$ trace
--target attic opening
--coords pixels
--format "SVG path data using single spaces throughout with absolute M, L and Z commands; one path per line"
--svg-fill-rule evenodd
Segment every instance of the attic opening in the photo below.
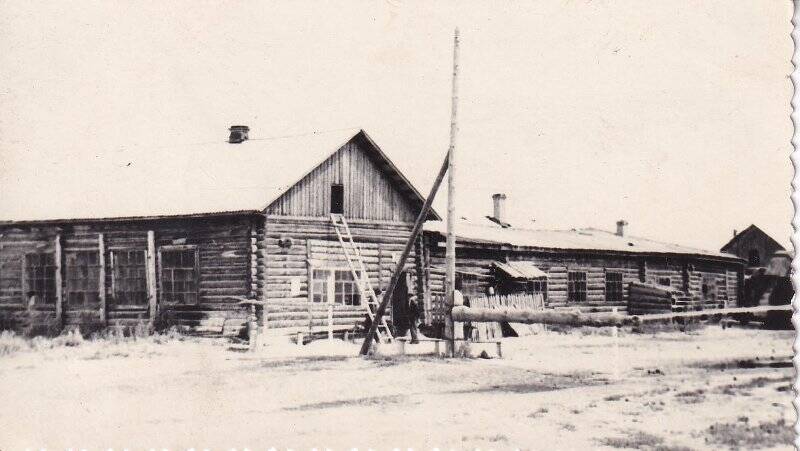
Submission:
M 330 190 L 330 197 L 331 201 L 330 206 L 330 214 L 344 214 L 344 186 L 341 184 L 332 184 Z

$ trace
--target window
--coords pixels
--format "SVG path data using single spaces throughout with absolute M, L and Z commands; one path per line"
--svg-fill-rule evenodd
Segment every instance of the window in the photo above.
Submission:
M 548 288 L 547 283 L 547 278 L 542 278 L 532 279 L 527 282 L 527 291 L 531 294 L 542 294 L 544 300 L 547 300 L 547 292 Z
M 658 285 L 667 286 L 671 286 L 671 279 L 668 277 L 659 277 L 658 280 Z
M 618 272 L 605 272 L 605 293 L 606 301 L 618 303 L 623 301 L 623 282 L 622 273 Z
M 100 297 L 100 257 L 98 251 L 72 251 L 65 253 L 65 258 L 66 270 L 65 274 L 66 290 L 65 292 L 67 305 L 71 307 L 85 307 L 99 303 Z
M 348 269 L 314 269 L 312 272 L 312 281 L 311 300 L 315 303 L 332 303 L 351 306 L 357 306 L 361 305 L 361 295 L 356 281 L 354 280 L 352 272 Z
M 458 272 L 456 275 L 457 283 L 461 287 L 459 290 L 463 296 L 473 297 L 482 295 L 484 292 L 477 274 Z
M 343 185 L 339 184 L 332 184 L 331 187 L 331 209 L 330 213 L 335 214 L 344 214 L 344 189 Z
M 757 249 L 751 249 L 748 254 L 748 265 L 751 266 L 760 266 L 760 255 Z
M 197 249 L 193 247 L 171 248 L 162 248 L 160 252 L 161 294 L 164 302 L 187 304 L 196 304 L 198 299 L 198 256 Z
M 55 304 L 56 300 L 56 266 L 55 255 L 52 253 L 38 253 L 25 255 L 25 263 L 24 284 L 26 291 L 26 296 L 33 299 L 34 304 Z
M 587 280 L 587 273 L 582 271 L 570 271 L 568 274 L 568 302 L 586 302 Z
M 146 253 L 144 250 L 125 250 L 112 250 L 110 254 L 112 270 L 112 282 L 113 302 L 118 305 L 147 305 L 148 301 L 147 278 Z

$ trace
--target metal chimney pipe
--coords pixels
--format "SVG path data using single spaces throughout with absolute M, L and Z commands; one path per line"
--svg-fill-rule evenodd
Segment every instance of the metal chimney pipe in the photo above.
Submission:
M 504 193 L 497 193 L 492 196 L 493 202 L 493 217 L 497 222 L 501 223 L 505 223 L 505 201 L 507 197 Z
M 617 229 L 616 234 L 617 235 L 623 238 L 624 234 L 625 228 L 628 224 L 628 222 L 624 220 L 620 220 L 616 222 Z

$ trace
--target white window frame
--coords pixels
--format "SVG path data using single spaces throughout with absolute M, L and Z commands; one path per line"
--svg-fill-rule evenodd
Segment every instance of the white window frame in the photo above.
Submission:
M 340 305 L 346 307 L 362 307 L 365 301 L 364 296 L 358 292 L 360 301 L 358 305 L 348 304 L 344 302 L 340 303 L 336 302 L 336 295 L 335 288 L 337 272 L 344 272 L 352 274 L 351 269 L 347 267 L 333 266 L 311 266 L 310 273 L 308 296 L 308 302 L 321 305 L 325 304 Z M 324 294 L 322 303 L 314 301 L 315 294 L 321 294 L 314 291 L 315 281 L 314 275 L 316 271 L 324 271 L 328 273 L 326 279 L 326 291 Z M 358 284 L 356 280 L 353 280 L 354 289 L 358 290 Z

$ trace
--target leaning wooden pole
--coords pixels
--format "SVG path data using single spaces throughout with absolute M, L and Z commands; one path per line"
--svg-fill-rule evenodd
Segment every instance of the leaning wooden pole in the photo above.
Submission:
M 454 334 L 453 319 L 451 313 L 454 303 L 456 254 L 455 256 L 456 238 L 455 223 L 456 219 L 455 204 L 455 155 L 457 128 L 457 116 L 458 86 L 457 82 L 458 68 L 459 33 L 456 27 L 454 40 L 452 94 L 450 133 L 448 181 L 447 224 L 446 253 L 445 293 L 444 326 L 444 336 L 446 343 L 446 355 L 450 357 L 454 356 Z
M 396 266 L 380 304 L 375 312 L 374 318 L 365 338 L 360 351 L 360 355 L 366 355 L 369 351 L 373 338 L 377 332 L 377 328 L 380 323 L 380 319 L 384 314 L 387 306 L 397 285 L 408 256 L 420 233 L 430 211 L 432 203 L 448 169 L 449 163 L 449 152 L 444 160 L 428 196 L 425 200 L 412 229 L 411 234 L 399 259 Z M 418 254 L 417 258 L 421 258 Z

